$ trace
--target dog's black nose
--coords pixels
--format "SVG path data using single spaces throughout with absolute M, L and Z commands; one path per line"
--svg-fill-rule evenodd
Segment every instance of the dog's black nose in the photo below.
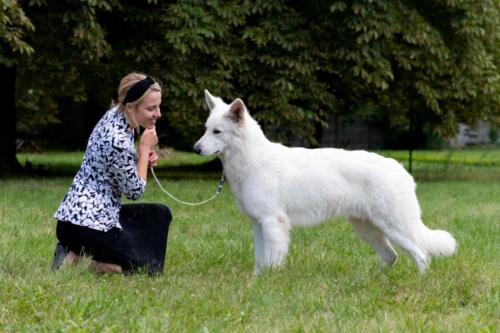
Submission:
M 198 154 L 202 153 L 201 152 L 201 149 L 195 145 L 193 148 L 193 151 Z

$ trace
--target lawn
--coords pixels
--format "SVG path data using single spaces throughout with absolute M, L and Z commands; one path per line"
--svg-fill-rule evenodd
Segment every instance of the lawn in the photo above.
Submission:
M 380 332 L 500 332 L 500 176 L 500 157 L 497 151 L 482 155 L 476 151 L 455 152 L 416 152 L 415 168 L 424 221 L 429 227 L 446 229 L 455 236 L 459 244 L 459 251 L 450 258 L 434 259 L 426 276 L 420 276 L 414 263 L 401 252 L 397 265 L 388 271 L 381 271 L 376 254 L 355 236 L 347 222 L 341 218 L 313 228 L 293 229 L 290 253 L 285 267 L 253 278 L 253 251 L 250 222 L 238 210 L 228 185 L 216 200 L 199 207 L 187 207 L 174 203 L 161 192 L 156 184 L 149 181 L 145 195 L 139 201 L 165 203 L 171 208 L 174 217 L 169 236 L 166 265 L 163 276 L 99 276 L 89 272 L 84 262 L 75 267 L 54 272 L 50 268 L 55 239 L 53 214 L 71 182 L 70 174 L 76 170 L 81 160 L 81 153 L 24 154 L 18 157 L 23 163 L 29 161 L 43 175 L 0 180 L 0 332 Z M 218 168 L 202 172 L 205 159 L 188 153 L 176 153 L 172 160 L 161 162 L 158 170 L 163 186 L 182 199 L 196 201 L 208 197 L 216 190 Z M 404 161 L 406 154 L 396 152 L 381 152 Z M 435 161 L 418 160 L 419 154 L 437 156 Z M 461 157 L 452 157 L 455 153 L 466 156 L 467 163 L 460 163 Z

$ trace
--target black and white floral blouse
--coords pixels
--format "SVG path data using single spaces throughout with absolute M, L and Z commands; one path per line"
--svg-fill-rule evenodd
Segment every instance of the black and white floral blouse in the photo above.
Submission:
M 119 213 L 121 205 L 121 196 L 122 192 L 128 199 L 137 200 L 144 192 L 146 181 L 137 175 L 137 154 L 134 143 L 134 133 L 127 123 L 124 114 L 116 108 L 111 108 L 99 121 L 91 134 L 80 170 L 75 177 L 69 191 L 64 198 L 54 216 L 57 220 L 64 221 L 102 231 L 107 231 L 114 227 L 122 228 L 119 222 Z

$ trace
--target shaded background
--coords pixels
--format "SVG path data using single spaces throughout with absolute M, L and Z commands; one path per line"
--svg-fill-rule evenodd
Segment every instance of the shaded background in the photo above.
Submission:
M 157 77 L 164 86 L 163 117 L 157 126 L 161 144 L 187 151 L 201 134 L 207 113 L 203 97 L 203 88 L 229 102 L 236 97 L 242 98 L 253 116 L 259 121 L 267 135 L 286 144 L 356 148 L 396 148 L 401 149 L 443 146 L 456 133 L 459 123 L 475 124 L 482 119 L 494 127 L 499 121 L 500 89 L 499 72 L 500 8 L 495 1 L 285 1 L 121 1 L 115 0 L 55 1 L 4 1 L 0 15 L 0 73 L 6 86 L 1 93 L 3 121 L 0 152 L 5 157 L 0 164 L 2 173 L 16 168 L 16 150 L 84 150 L 90 131 L 110 103 L 110 96 L 122 77 L 131 71 L 141 71 Z

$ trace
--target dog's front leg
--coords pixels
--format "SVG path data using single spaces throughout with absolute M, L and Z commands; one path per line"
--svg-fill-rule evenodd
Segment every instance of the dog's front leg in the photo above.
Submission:
M 260 223 L 262 231 L 263 249 L 263 266 L 268 267 L 278 267 L 283 264 L 288 251 L 289 241 L 289 234 L 290 226 L 287 219 L 281 215 L 277 217 L 267 218 L 261 220 Z
M 253 225 L 254 248 L 254 256 L 255 260 L 254 275 L 257 275 L 264 266 L 264 245 L 262 229 L 261 224 L 254 220 Z

